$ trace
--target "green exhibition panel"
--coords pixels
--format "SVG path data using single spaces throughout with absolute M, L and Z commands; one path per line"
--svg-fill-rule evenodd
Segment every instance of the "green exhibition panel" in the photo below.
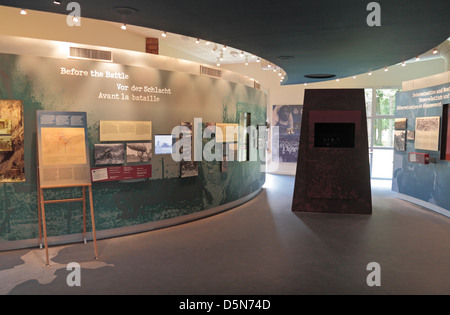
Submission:
M 70 167 L 90 160 L 96 227 L 99 236 L 113 236 L 141 230 L 152 229 L 152 223 L 165 222 L 169 225 L 184 217 L 201 214 L 212 209 L 225 209 L 260 191 L 265 179 L 262 155 L 264 148 L 252 147 L 246 135 L 247 144 L 239 142 L 239 137 L 217 141 L 214 137 L 216 124 L 238 126 L 244 116 L 249 118 L 244 122 L 253 126 L 266 126 L 266 94 L 258 89 L 224 78 L 200 75 L 200 64 L 198 74 L 174 70 L 175 66 L 167 70 L 142 63 L 142 67 L 135 64 L 68 59 L 60 57 L 2 53 L 0 59 L 0 250 L 37 245 L 38 233 L 38 190 L 37 152 L 43 152 L 38 162 L 50 168 L 39 176 L 45 181 L 72 180 L 81 175 L 76 167 Z M 83 216 L 79 204 L 46 205 L 47 231 L 52 243 L 63 243 L 82 230 Z M 67 187 L 46 192 L 46 199 L 76 198 L 79 192 L 76 188 Z M 78 128 L 64 128 L 65 124 L 78 124 L 64 113 L 86 112 L 86 134 Z M 191 157 L 192 161 L 174 160 L 172 145 L 178 148 L 182 145 L 182 156 Z M 47 111 L 55 114 L 43 116 L 38 134 L 37 111 Z M 133 52 L 128 59 L 138 58 L 160 58 Z M 78 152 L 85 140 L 88 159 Z M 242 154 L 231 155 L 223 156 L 231 149 L 243 150 Z M 206 151 L 215 158 L 204 159 Z

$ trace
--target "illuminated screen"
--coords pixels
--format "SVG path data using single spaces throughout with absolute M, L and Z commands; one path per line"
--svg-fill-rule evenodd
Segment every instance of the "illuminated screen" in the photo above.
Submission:
M 172 149 L 175 142 L 175 138 L 171 135 L 155 135 L 155 154 L 170 154 L 172 153 Z

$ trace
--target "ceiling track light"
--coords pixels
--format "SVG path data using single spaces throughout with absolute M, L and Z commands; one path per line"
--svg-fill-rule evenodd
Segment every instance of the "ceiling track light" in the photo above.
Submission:
M 385 66 L 384 71 L 387 72 L 388 70 L 387 66 L 386 68 Z
M 402 67 L 406 66 L 406 65 L 405 61 L 402 61 L 401 65 Z
M 220 56 L 220 61 L 223 61 L 223 54 L 221 51 Z
M 220 65 L 220 60 L 219 57 L 217 60 L 217 64 L 216 64 L 219 68 L 221 64 Z
M 421 60 L 420 59 L 420 57 L 418 56 L 414 59 L 417 61 Z
M 126 24 L 125 23 L 121 25 L 121 29 L 124 30 L 128 29 L 127 28 Z
M 27 11 L 25 9 L 21 9 L 20 14 L 23 15 L 27 15 Z
M 438 52 L 438 49 L 436 48 L 434 48 L 432 53 L 435 54 L 439 53 Z
M 195 42 L 197 44 L 201 43 L 200 42 L 200 39 L 198 37 Z
M 248 58 L 246 55 L 245 60 L 245 64 L 246 66 L 250 63 L 248 63 Z
M 257 61 L 258 63 L 262 61 L 261 60 L 258 56 Z
M 166 36 L 167 38 L 167 32 L 164 31 L 161 35 L 161 36 L 165 38 Z
M 371 70 L 368 74 L 370 77 L 372 75 L 372 71 Z
M 225 44 L 222 49 L 224 52 L 227 48 L 227 46 Z

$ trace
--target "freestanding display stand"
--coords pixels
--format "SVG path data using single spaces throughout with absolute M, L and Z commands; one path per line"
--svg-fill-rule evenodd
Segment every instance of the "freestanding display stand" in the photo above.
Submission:
M 44 235 L 44 240 L 46 255 L 46 265 L 49 266 L 49 258 L 48 249 L 47 234 L 46 225 L 45 208 L 45 204 L 65 203 L 70 202 L 83 202 L 83 237 L 84 243 L 87 243 L 86 234 L 86 187 L 90 188 L 89 189 L 90 213 L 91 216 L 93 240 L 94 244 L 95 258 L 98 259 L 98 252 L 96 239 L 95 224 L 93 205 L 92 189 L 92 185 L 80 186 L 78 187 L 82 187 L 82 197 L 78 198 L 65 199 L 57 200 L 44 200 L 44 189 L 59 188 L 66 188 L 70 186 L 51 187 L 41 188 L 38 182 L 38 206 L 39 228 L 39 241 L 41 249 L 42 247 L 42 230 Z M 74 185 L 69 187 L 75 187 Z
M 305 212 L 322 212 L 372 214 L 367 128 L 364 89 L 306 89 L 305 94 L 297 168 L 295 183 L 292 211 Z
M 46 255 L 46 265 L 49 265 L 47 233 L 45 210 L 45 205 L 50 204 L 74 202 L 82 202 L 83 206 L 83 239 L 86 244 L 86 186 L 89 190 L 90 213 L 92 224 L 92 233 L 96 259 L 98 259 L 92 190 L 90 171 L 89 152 L 87 137 L 87 117 L 85 112 L 38 111 L 37 112 L 37 179 L 39 234 L 40 247 L 42 248 L 42 230 L 43 230 Z M 44 199 L 44 189 L 73 188 L 75 187 L 82 187 L 82 197 L 76 198 L 48 200 Z

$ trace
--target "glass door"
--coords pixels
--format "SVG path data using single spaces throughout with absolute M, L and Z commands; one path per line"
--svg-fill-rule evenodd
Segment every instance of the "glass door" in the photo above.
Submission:
M 371 178 L 378 179 L 392 179 L 393 163 L 394 120 L 395 108 L 395 95 L 398 89 L 365 89 L 366 100 L 367 120 L 368 129 L 369 157 L 371 172 Z

